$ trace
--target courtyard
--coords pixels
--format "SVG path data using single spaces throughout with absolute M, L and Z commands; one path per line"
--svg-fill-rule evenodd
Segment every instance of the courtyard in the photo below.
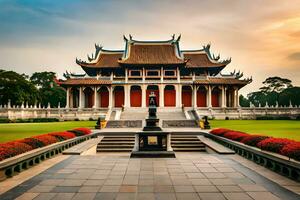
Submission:
M 176 158 L 148 158 L 130 159 L 128 153 L 120 153 L 112 154 L 106 153 L 96 154 L 89 150 L 85 155 L 77 156 L 66 156 L 60 159 L 58 163 L 37 175 L 35 168 L 29 169 L 33 177 L 22 183 L 0 196 L 0 199 L 52 199 L 124 199 L 132 200 L 133 199 L 205 199 L 226 199 L 230 200 L 239 199 L 273 200 L 278 199 L 299 199 L 298 195 L 286 189 L 291 188 L 300 192 L 300 184 L 280 176 L 270 171 L 263 170 L 256 165 L 238 156 L 220 156 L 216 154 L 202 153 L 176 153 Z M 9 186 L 10 178 L 5 185 Z M 6 182 L 2 182 L 0 185 L 3 186 Z

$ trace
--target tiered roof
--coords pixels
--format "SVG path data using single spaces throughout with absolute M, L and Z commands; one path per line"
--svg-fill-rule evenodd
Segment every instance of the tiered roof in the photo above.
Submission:
M 180 36 L 175 38 L 174 34 L 170 40 L 162 41 L 143 41 L 133 40 L 130 34 L 129 39 L 124 36 L 125 46 L 125 50 L 116 51 L 108 50 L 103 49 L 101 46 L 95 45 L 96 49 L 95 56 L 92 55 L 92 58 L 88 56 L 89 62 L 84 61 L 76 59 L 76 63 L 83 67 L 83 69 L 90 68 L 119 68 L 123 65 L 178 65 L 185 66 L 188 68 L 217 68 L 221 70 L 228 64 L 232 61 L 230 59 L 219 61 L 220 56 L 216 57 L 211 55 L 210 50 L 210 45 L 204 46 L 203 45 L 203 49 L 198 50 L 180 51 L 179 44 Z
M 59 83 L 62 85 L 72 85 L 70 86 L 75 85 L 110 85 L 112 82 L 109 80 L 100 80 L 89 78 L 74 78 L 70 79 L 70 78 L 68 79 Z

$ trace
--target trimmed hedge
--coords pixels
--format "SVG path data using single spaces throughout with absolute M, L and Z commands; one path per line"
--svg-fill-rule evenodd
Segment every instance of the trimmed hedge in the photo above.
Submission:
M 221 128 L 217 128 L 210 131 L 210 133 L 215 135 L 236 141 L 243 143 L 247 145 L 252 146 L 268 151 L 280 154 L 296 160 L 300 161 L 300 142 L 295 141 L 293 140 L 282 138 L 276 138 L 260 135 L 252 135 L 245 133 L 228 129 Z
M 62 141 L 66 140 L 80 136 L 87 135 L 91 133 L 91 130 L 87 128 L 76 128 L 76 129 L 64 132 L 56 132 L 45 134 L 23 139 L 10 142 L 2 143 L 0 143 L 0 161 L 26 152 L 35 149 L 39 148 Z
M 57 118 L 36 118 L 20 119 L 12 119 L 4 118 L 0 118 L 0 123 L 31 123 L 48 122 L 57 122 L 60 120 Z

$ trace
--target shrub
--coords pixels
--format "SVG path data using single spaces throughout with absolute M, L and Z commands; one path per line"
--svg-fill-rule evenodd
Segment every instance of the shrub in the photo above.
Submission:
M 91 129 L 82 127 L 83 128 L 75 128 L 74 130 L 83 132 L 85 136 L 86 135 L 87 135 L 91 133 L 92 132 Z
M 256 147 L 258 143 L 270 137 L 267 136 L 257 135 L 249 135 L 247 136 L 241 140 L 241 142 L 247 145 L 254 146 Z
M 13 142 L 9 142 L 0 144 L 0 160 L 6 159 L 20 154 L 24 153 L 33 149 L 30 145 L 27 144 L 14 141 Z
M 240 141 L 246 137 L 250 135 L 247 134 L 242 132 L 233 131 L 229 131 L 229 132 L 223 134 L 223 137 L 236 141 Z
M 6 118 L 0 118 L 0 123 L 10 123 L 10 119 Z
M 43 135 L 40 135 L 32 137 L 38 140 L 44 144 L 44 146 L 46 146 L 57 142 L 60 141 L 53 136 L 47 134 Z
M 76 137 L 74 133 L 68 132 L 52 132 L 54 133 L 50 133 L 48 134 L 55 137 L 60 141 L 62 141 L 70 139 Z
M 286 157 L 292 158 L 296 160 L 300 161 L 300 142 L 293 142 L 295 143 L 291 143 L 286 145 L 282 148 L 280 153 L 283 155 L 288 156 Z
M 210 133 L 216 135 L 221 136 L 226 133 L 230 131 L 231 131 L 231 130 L 223 128 L 218 128 L 211 130 Z
M 277 153 L 280 153 L 281 149 L 286 145 L 295 142 L 295 141 L 287 139 L 275 138 L 270 138 L 263 140 L 257 144 L 257 147 L 261 148 L 261 149 Z
M 23 139 L 16 141 L 18 142 L 30 145 L 33 149 L 40 148 L 40 147 L 44 147 L 45 145 L 39 140 L 35 138 L 27 138 Z

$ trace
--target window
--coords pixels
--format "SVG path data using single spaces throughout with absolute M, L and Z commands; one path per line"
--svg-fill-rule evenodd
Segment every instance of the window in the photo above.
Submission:
M 165 70 L 164 72 L 164 76 L 171 77 L 177 76 L 176 75 L 176 71 L 174 70 Z
M 160 76 L 160 73 L 159 72 L 161 71 L 157 70 L 147 70 L 146 72 L 146 76 L 157 76 L 155 77 Z
M 132 77 L 141 77 L 142 72 L 140 71 L 142 70 L 130 70 L 129 72 L 129 76 Z

